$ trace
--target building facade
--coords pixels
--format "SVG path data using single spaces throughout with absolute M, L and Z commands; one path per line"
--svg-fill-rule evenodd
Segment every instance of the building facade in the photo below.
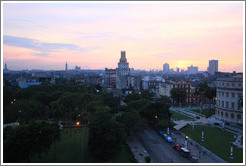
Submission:
M 218 78 L 216 84 L 216 96 L 217 100 L 216 101 L 216 109 L 215 116 L 216 118 L 224 121 L 230 123 L 238 124 L 242 124 L 243 122 L 243 103 L 242 105 L 243 97 L 243 79 L 241 78 Z
M 195 67 L 192 65 L 187 68 L 187 72 L 190 74 L 194 74 L 198 73 L 198 67 Z
M 211 75 L 214 75 L 215 72 L 218 72 L 218 60 L 209 60 L 209 64 L 208 71 Z
M 168 73 L 169 71 L 169 64 L 167 63 L 166 62 L 163 66 L 163 71 L 164 73 Z
M 171 97 L 171 92 L 170 94 L 172 87 L 173 86 L 169 83 L 161 82 L 159 82 L 159 92 L 158 90 L 159 94 L 158 92 L 159 95 Z
M 119 62 L 118 63 L 118 68 L 116 68 L 116 88 L 120 90 L 129 88 L 128 84 L 128 80 L 130 75 L 129 63 L 127 61 L 126 57 L 126 53 L 125 51 L 121 51 L 121 57 Z
M 171 84 L 172 86 L 172 88 L 182 89 L 186 91 L 186 97 L 184 101 L 186 103 L 190 103 L 194 102 L 192 100 L 191 88 L 191 84 L 187 82 L 181 81 L 179 81 Z
M 105 68 L 104 83 L 104 87 L 107 88 L 116 88 L 116 69 L 111 69 Z

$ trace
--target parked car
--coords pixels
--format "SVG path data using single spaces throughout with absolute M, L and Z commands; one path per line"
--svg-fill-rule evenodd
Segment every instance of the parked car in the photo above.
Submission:
M 186 158 L 189 158 L 190 156 L 190 151 L 188 149 L 184 148 L 180 148 L 180 151 L 179 151 L 182 156 Z
M 192 153 L 190 153 L 189 159 L 193 162 L 197 163 L 199 159 L 197 155 L 198 154 Z

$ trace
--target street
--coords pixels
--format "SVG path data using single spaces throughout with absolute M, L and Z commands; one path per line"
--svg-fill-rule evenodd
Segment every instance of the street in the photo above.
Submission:
M 192 161 L 182 157 L 178 152 L 173 149 L 172 145 L 168 143 L 162 138 L 152 129 L 147 129 L 142 132 L 138 133 L 138 138 L 149 154 L 152 159 L 152 162 L 157 163 L 188 163 Z

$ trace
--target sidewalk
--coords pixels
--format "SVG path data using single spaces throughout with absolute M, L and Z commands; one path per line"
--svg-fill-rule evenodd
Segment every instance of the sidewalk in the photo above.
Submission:
M 134 155 L 135 159 L 140 163 L 146 163 L 145 161 L 145 157 L 150 155 L 148 153 L 147 151 L 142 145 L 136 136 L 133 135 L 132 137 L 127 140 L 127 143 L 131 150 Z M 153 162 L 152 159 L 151 162 Z
M 196 154 L 196 157 L 197 155 L 199 159 L 198 162 L 201 163 L 225 163 L 225 161 L 216 155 L 214 154 L 210 151 L 203 147 L 199 144 L 197 143 L 193 140 L 189 138 L 188 139 L 188 145 L 187 149 L 191 152 L 190 153 Z M 183 147 L 185 147 L 185 135 L 179 131 L 173 131 L 171 136 L 173 139 L 175 144 L 178 144 L 182 146 Z

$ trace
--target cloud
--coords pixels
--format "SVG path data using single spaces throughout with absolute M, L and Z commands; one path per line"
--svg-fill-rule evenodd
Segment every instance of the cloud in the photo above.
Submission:
M 55 43 L 50 43 L 42 42 L 38 40 L 27 38 L 18 37 L 5 35 L 3 37 L 3 43 L 10 46 L 20 47 L 32 49 L 38 51 L 47 53 L 48 52 L 59 52 L 60 49 L 65 49 L 74 50 L 79 49 L 83 50 L 80 47 L 74 44 Z M 44 54 L 42 55 L 46 55 L 48 54 Z
M 33 54 L 36 56 L 45 57 L 50 54 L 48 53 L 42 52 L 44 53 L 39 53 Z

